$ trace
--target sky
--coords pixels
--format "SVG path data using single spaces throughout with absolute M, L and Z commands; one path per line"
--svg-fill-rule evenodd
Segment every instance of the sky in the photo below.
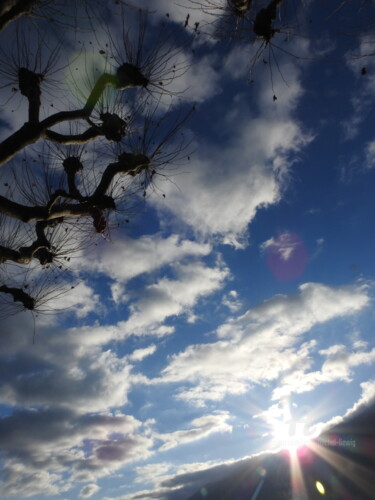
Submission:
M 254 454 L 284 446 L 286 437 L 277 432 L 292 421 L 303 427 L 303 440 L 327 424 L 375 400 L 374 283 L 375 136 L 374 132 L 375 62 L 371 37 L 365 34 L 374 13 L 373 3 L 344 2 L 338 11 L 323 1 L 287 1 L 277 20 L 278 31 L 268 45 L 245 35 L 243 41 L 215 38 L 220 21 L 220 0 L 201 0 L 184 7 L 170 0 L 139 1 L 139 5 L 150 10 L 146 35 L 158 41 L 165 28 L 173 33 L 159 43 L 163 62 L 175 64 L 167 89 L 150 90 L 149 101 L 156 105 L 155 116 L 166 114 L 173 122 L 194 106 L 194 111 L 168 145 L 177 149 L 177 157 L 163 167 L 161 158 L 154 179 L 146 188 L 146 196 L 132 197 L 126 227 L 112 229 L 89 248 L 77 248 L 67 270 L 77 283 L 67 294 L 52 297 L 40 313 L 25 311 L 9 316 L 1 315 L 0 356 L 0 495 L 4 500 L 25 499 L 183 500 Z M 93 67 L 104 68 L 110 51 L 121 59 L 121 21 L 106 11 L 105 26 L 64 34 L 64 52 L 71 64 L 57 65 L 42 97 L 43 113 L 82 100 Z M 25 102 L 12 89 L 8 75 L 0 69 L 1 140 L 25 122 Z M 10 58 L 15 31 L 0 33 L 1 62 Z M 2 166 L 1 195 L 9 195 L 10 170 Z M 137 11 L 130 9 L 123 21 L 137 28 Z M 59 45 L 59 24 L 57 34 L 47 31 L 52 47 Z M 22 33 L 35 43 L 31 24 Z M 17 169 L 22 157 L 16 157 L 13 164 Z M 56 100 L 56 90 L 66 93 Z M 189 13 L 188 27 L 181 29 Z M 288 440 L 301 438 L 291 433 Z

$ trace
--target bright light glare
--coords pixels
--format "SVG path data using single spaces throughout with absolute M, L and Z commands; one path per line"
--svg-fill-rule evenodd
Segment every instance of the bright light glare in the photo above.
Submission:
M 316 481 L 316 483 L 315 484 L 318 491 L 321 495 L 324 495 L 325 493 L 325 489 L 323 485 L 320 481 Z
M 290 421 L 286 422 L 274 422 L 272 432 L 273 437 L 273 441 L 277 447 L 289 450 L 295 450 L 300 447 L 304 445 L 309 441 L 310 437 L 306 432 L 306 426 L 304 422 L 297 422 Z

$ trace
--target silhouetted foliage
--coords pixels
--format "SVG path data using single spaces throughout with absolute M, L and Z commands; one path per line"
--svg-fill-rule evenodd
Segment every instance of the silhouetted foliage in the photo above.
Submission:
M 5 315 L 21 309 L 41 310 L 48 298 L 55 297 L 74 286 L 74 277 L 69 272 L 70 257 L 95 242 L 97 237 L 108 237 L 110 229 L 127 222 L 151 186 L 156 175 L 165 175 L 162 171 L 165 166 L 174 164 L 187 153 L 182 128 L 190 112 L 185 110 L 175 118 L 175 95 L 170 84 L 189 70 L 179 40 L 186 38 L 191 45 L 197 36 L 249 48 L 247 67 L 250 82 L 258 63 L 269 68 L 273 102 L 278 100 L 274 87 L 274 70 L 288 83 L 279 66 L 277 52 L 301 59 L 317 58 L 319 53 L 305 47 L 298 54 L 292 42 L 299 37 L 309 39 L 312 31 L 307 29 L 309 1 L 285 0 L 190 0 L 186 5 L 186 17 L 176 24 L 169 22 L 169 13 L 164 14 L 167 22 L 153 23 L 150 35 L 148 28 L 150 13 L 124 1 L 85 0 L 4 0 L 0 8 L 0 80 L 1 104 L 4 110 L 2 133 L 9 132 L 0 144 L 1 187 L 0 202 L 0 299 L 5 302 Z M 323 2 L 325 11 L 316 30 L 321 34 L 328 19 L 337 19 L 337 24 L 346 38 L 345 9 L 356 4 L 359 22 L 350 35 L 360 37 L 366 42 L 366 50 L 352 56 L 362 59 L 372 54 L 370 3 L 336 0 L 331 3 Z M 189 13 L 198 12 L 204 14 L 202 21 L 191 22 Z M 368 66 L 361 64 L 359 75 L 368 76 Z
M 48 301 L 75 287 L 74 277 L 69 271 L 70 258 L 79 251 L 83 252 L 100 237 L 108 237 L 110 229 L 126 223 L 152 185 L 154 177 L 162 174 L 162 169 L 184 157 L 187 144 L 183 135 L 182 128 L 191 110 L 176 113 L 173 101 L 176 95 L 168 90 L 169 85 L 187 69 L 179 63 L 180 47 L 171 41 L 182 28 L 169 30 L 163 25 L 151 41 L 148 32 L 149 14 L 118 1 L 117 2 L 40 1 L 3 2 L 0 12 L 0 28 L 3 42 L 0 51 L 0 80 L 2 104 L 9 111 L 6 115 L 7 127 L 11 132 L 0 144 L 2 191 L 0 198 L 0 297 L 3 302 L 2 316 L 21 310 L 46 311 Z M 114 26 L 104 22 L 110 8 L 117 29 L 116 36 L 110 33 Z M 99 26 L 105 26 L 104 31 L 99 33 Z

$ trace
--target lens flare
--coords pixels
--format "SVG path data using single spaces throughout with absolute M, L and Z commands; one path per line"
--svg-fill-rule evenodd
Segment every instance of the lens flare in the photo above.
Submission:
M 323 485 L 320 481 L 316 481 L 315 485 L 318 492 L 322 495 L 326 494 L 325 493 L 325 489 Z
M 308 260 L 308 254 L 302 241 L 294 233 L 288 232 L 284 232 L 278 236 L 267 241 L 262 246 L 262 248 L 267 251 L 267 263 L 269 268 L 276 278 L 281 281 L 286 281 L 295 279 L 300 277 L 306 267 Z

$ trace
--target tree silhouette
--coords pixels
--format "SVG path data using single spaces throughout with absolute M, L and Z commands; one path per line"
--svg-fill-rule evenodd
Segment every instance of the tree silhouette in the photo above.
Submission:
M 348 41 L 352 42 L 353 38 L 364 39 L 369 49 L 359 57 L 366 57 L 373 54 L 373 4 L 367 0 L 360 1 L 352 0 L 335 0 L 328 2 L 318 0 L 321 10 L 320 18 L 312 20 L 310 16 L 312 3 L 308 0 L 189 0 L 190 8 L 194 11 L 199 11 L 204 14 L 204 21 L 199 23 L 199 34 L 227 44 L 232 48 L 235 44 L 246 48 L 249 54 L 248 65 L 248 80 L 253 81 L 255 66 L 260 63 L 268 67 L 271 84 L 273 91 L 273 75 L 275 71 L 280 73 L 282 80 L 287 83 L 281 71 L 278 61 L 278 53 L 297 59 L 311 61 L 317 60 L 322 54 L 321 47 L 315 50 L 314 43 L 319 44 L 319 37 L 325 38 L 327 32 L 331 33 L 336 43 L 348 46 Z M 306 43 L 298 44 L 295 39 L 307 41 L 309 45 L 306 51 Z M 192 30 L 197 31 L 197 25 Z M 365 67 L 362 73 L 366 74 Z M 358 57 L 357 53 L 352 57 Z
M 121 21 L 121 39 L 115 39 L 107 29 L 105 43 L 96 39 L 96 43 L 78 40 L 78 35 L 86 39 L 91 27 L 105 14 L 106 2 L 61 2 L 35 1 L 4 2 L 0 11 L 0 29 L 9 36 L 8 47 L 2 46 L 0 53 L 0 73 L 3 103 L 13 112 L 15 128 L 0 144 L 0 162 L 2 179 L 0 199 L 0 295 L 6 315 L 21 309 L 42 311 L 46 302 L 75 286 L 73 276 L 68 272 L 71 255 L 96 241 L 97 235 L 105 236 L 111 227 L 122 225 L 158 174 L 170 163 L 175 163 L 185 155 L 186 142 L 181 130 L 191 111 L 170 114 L 174 96 L 167 88 L 185 69 L 178 61 L 179 49 L 171 48 L 170 35 L 162 25 L 158 36 L 150 46 L 147 36 L 148 14 L 132 9 L 124 3 L 114 2 L 111 6 Z M 68 30 L 82 48 L 65 62 Z M 133 19 L 133 32 L 124 20 Z M 95 65 L 90 61 L 95 51 Z M 78 21 L 83 28 L 81 32 L 77 27 Z
M 291 0 L 190 0 L 186 7 L 187 17 L 180 24 L 162 23 L 157 34 L 153 26 L 151 40 L 148 34 L 149 13 L 121 0 L 106 2 L 102 0 L 5 0 L 0 7 L 0 31 L 4 42 L 0 47 L 0 99 L 5 112 L 0 133 L 9 132 L 0 144 L 1 187 L 0 198 L 0 298 L 5 304 L 5 315 L 21 309 L 42 310 L 48 299 L 57 296 L 76 285 L 68 267 L 71 257 L 97 240 L 98 235 L 106 236 L 111 228 L 120 226 L 127 221 L 151 186 L 156 175 L 162 175 L 163 169 L 187 155 L 182 129 L 190 111 L 175 112 L 176 97 L 170 85 L 188 69 L 176 40 L 199 35 L 251 47 L 248 66 L 250 81 L 257 62 L 268 66 L 273 91 L 273 65 L 286 84 L 276 57 L 276 50 L 298 58 L 286 44 L 298 34 L 297 12 L 308 9 L 308 2 Z M 349 0 L 338 0 L 330 5 L 329 17 L 336 16 L 353 3 Z M 205 13 L 205 21 L 189 24 L 190 10 Z M 361 2 L 357 12 L 365 11 L 368 2 Z M 362 16 L 361 36 L 367 32 Z M 361 64 L 361 75 L 367 75 L 366 65 Z M 109 19 L 117 25 L 114 31 Z M 371 48 L 361 58 L 372 53 Z

